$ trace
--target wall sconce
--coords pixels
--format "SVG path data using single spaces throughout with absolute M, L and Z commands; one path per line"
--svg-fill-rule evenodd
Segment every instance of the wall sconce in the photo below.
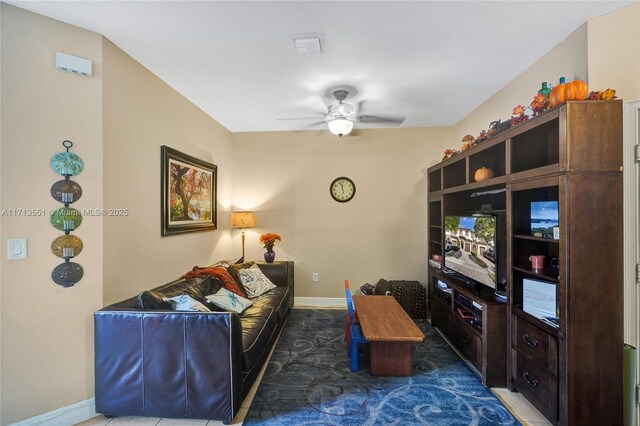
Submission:
M 232 212 L 230 222 L 230 226 L 233 228 L 238 228 L 242 230 L 241 234 L 242 246 L 242 257 L 245 258 L 245 229 L 252 228 L 256 228 L 256 220 L 253 212 L 247 211 L 239 211 L 237 212 Z

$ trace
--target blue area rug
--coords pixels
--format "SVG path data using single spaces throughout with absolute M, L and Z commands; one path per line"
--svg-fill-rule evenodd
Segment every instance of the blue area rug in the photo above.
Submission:
M 293 310 L 290 315 L 245 420 L 245 425 L 453 425 L 516 425 L 520 424 L 455 353 L 435 330 L 426 322 L 418 324 L 425 334 L 425 342 L 413 347 L 413 377 L 370 377 L 366 351 L 361 350 L 361 370 L 355 373 L 350 372 L 348 356 L 344 345 L 345 311 L 333 310 Z

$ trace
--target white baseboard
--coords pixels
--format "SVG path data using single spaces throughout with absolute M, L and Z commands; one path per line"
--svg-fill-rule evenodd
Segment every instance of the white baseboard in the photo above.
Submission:
M 306 306 L 319 307 L 326 307 L 339 308 L 346 309 L 346 299 L 343 297 L 332 298 L 312 297 L 294 297 L 294 307 Z
M 82 422 L 98 415 L 95 411 L 95 398 L 86 400 L 64 407 L 15 423 L 9 426 L 67 426 Z

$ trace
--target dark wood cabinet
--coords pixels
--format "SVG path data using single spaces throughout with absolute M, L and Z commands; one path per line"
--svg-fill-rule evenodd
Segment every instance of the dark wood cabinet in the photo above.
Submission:
M 485 386 L 505 386 L 507 376 L 506 349 L 506 302 L 495 297 L 492 291 L 481 291 L 478 295 L 465 283 L 432 269 L 430 275 L 431 291 L 430 295 L 431 305 L 431 323 L 442 332 L 458 350 L 480 378 Z
M 455 311 L 455 281 L 431 266 L 429 300 L 433 322 L 478 370 L 491 368 L 494 358 L 507 359 L 506 383 L 511 390 L 520 392 L 555 425 L 622 425 L 623 276 L 622 177 L 622 105 L 620 101 L 571 101 L 495 136 L 480 145 L 428 169 L 429 257 L 436 254 L 444 258 L 444 218 L 448 215 L 463 215 L 479 211 L 484 203 L 505 212 L 507 301 L 504 310 L 503 329 L 483 322 L 483 333 L 477 333 Z M 557 202 L 558 224 L 555 236 L 531 231 L 532 202 Z M 531 309 L 531 281 L 544 282 L 548 294 L 555 294 L 555 312 L 544 318 Z M 453 283 L 453 297 L 448 305 L 434 294 L 436 278 Z M 479 167 L 490 167 L 494 172 L 494 178 L 476 183 L 474 173 Z M 545 268 L 533 269 L 529 259 L 533 255 L 544 256 Z M 504 346 L 503 354 L 484 354 L 484 347 Z

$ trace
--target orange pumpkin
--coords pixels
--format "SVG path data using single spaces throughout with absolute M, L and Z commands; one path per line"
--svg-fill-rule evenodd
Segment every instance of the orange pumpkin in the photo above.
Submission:
M 482 167 L 476 171 L 474 175 L 475 181 L 478 182 L 486 180 L 494 177 L 494 173 L 492 169 L 484 167 Z
M 565 78 L 561 76 L 559 84 L 553 87 L 549 95 L 549 105 L 552 107 L 556 106 L 566 101 L 566 91 Z
M 588 87 L 587 83 L 581 80 L 575 80 L 566 84 L 565 94 L 566 96 L 566 100 L 583 100 L 587 97 L 588 93 Z

